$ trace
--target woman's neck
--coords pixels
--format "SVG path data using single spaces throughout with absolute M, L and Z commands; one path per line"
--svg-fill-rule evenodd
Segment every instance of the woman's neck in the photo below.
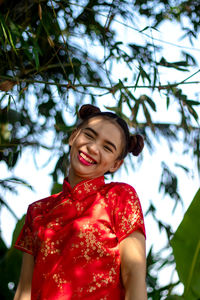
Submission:
M 71 174 L 73 173 L 69 170 L 68 178 L 68 182 L 69 182 L 72 188 L 82 180 L 78 180 L 78 178 L 73 175 L 75 174 Z
M 96 177 L 91 178 L 89 177 L 90 178 L 86 177 L 87 178 L 80 177 L 76 174 L 74 174 L 73 170 L 69 169 L 68 177 L 67 175 L 68 181 L 69 183 L 72 188 L 78 184 L 80 182 L 86 180 L 88 180 L 96 178 Z
M 68 177 L 68 181 L 70 184 L 72 188 L 78 184 L 80 182 L 86 179 L 88 178 L 84 178 L 77 176 L 77 174 L 75 175 L 73 171 L 70 169 L 69 170 Z

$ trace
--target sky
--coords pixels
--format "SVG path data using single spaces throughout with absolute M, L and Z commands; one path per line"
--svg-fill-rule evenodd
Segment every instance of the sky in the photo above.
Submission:
M 122 167 L 113 179 L 116 181 L 124 181 L 134 186 L 140 198 L 144 214 L 147 210 L 151 200 L 157 208 L 157 217 L 167 223 L 170 222 L 174 231 L 176 230 L 200 185 L 199 182 L 199 176 L 194 162 L 189 155 L 182 156 L 182 144 L 177 144 L 175 153 L 171 153 L 168 148 L 165 141 L 161 139 L 155 146 L 155 151 L 152 156 L 145 148 L 143 155 L 144 158 L 140 166 L 137 163 L 137 159 L 133 160 L 135 167 L 134 171 L 129 165 L 129 175 Z M 49 195 L 52 182 L 50 174 L 54 167 L 57 157 L 54 157 L 43 169 L 42 167 L 48 160 L 49 153 L 44 150 L 39 150 L 34 159 L 34 155 L 30 149 L 25 150 L 14 171 L 9 173 L 4 163 L 0 161 L 0 177 L 4 178 L 13 175 L 26 179 L 34 188 L 34 193 L 27 188 L 18 185 L 18 195 L 6 194 L 5 198 L 16 214 L 19 219 L 26 213 L 28 205 L 33 202 Z M 179 191 L 183 200 L 184 206 L 179 205 L 173 215 L 172 213 L 174 202 L 160 193 L 158 193 L 158 189 L 161 172 L 160 164 L 162 160 L 168 163 L 178 176 L 179 180 Z M 154 93 L 155 100 L 157 105 L 158 113 L 152 113 L 154 121 L 169 122 L 169 121 L 177 123 L 178 119 L 177 107 L 175 103 L 170 104 L 169 110 L 166 110 L 165 96 L 162 99 L 162 94 Z M 147 253 L 153 243 L 154 251 L 157 251 L 165 245 L 166 240 L 166 236 L 164 232 L 160 233 L 156 225 L 151 216 L 147 216 L 145 220 L 147 235 Z M 191 46 L 188 42 L 179 42 L 178 39 L 181 33 L 177 26 L 175 35 L 175 24 L 166 23 L 160 32 L 150 32 L 154 37 L 180 45 Z M 7 210 L 3 208 L 0 213 L 2 236 L 8 246 L 11 244 L 12 234 L 15 224 L 15 220 Z M 170 62 L 179 59 L 178 52 L 174 46 L 166 45 L 164 52 Z M 120 62 L 115 68 L 113 77 L 116 79 L 125 74 L 127 77 L 132 76 L 132 71 L 121 69 Z M 182 89 L 193 99 L 199 92 L 198 86 L 187 86 Z M 120 26 L 119 35 L 119 39 L 123 36 L 129 40 L 133 31 Z M 179 168 L 174 167 L 175 162 L 183 163 L 191 168 L 192 172 L 187 175 Z M 177 72 L 173 70 L 169 70 L 169 74 L 161 74 L 164 81 L 169 77 L 177 79 Z M 139 43 L 142 38 L 140 33 L 134 32 L 134 37 Z M 104 103 L 108 103 L 108 100 L 99 99 L 99 106 L 103 109 Z M 166 281 L 166 272 L 160 278 L 161 283 Z M 184 79 L 187 75 L 181 74 L 178 81 Z M 115 103 L 113 99 L 109 99 L 109 104 L 111 106 Z M 192 80 L 198 80 L 200 75 L 196 75 Z M 73 106 L 74 100 L 72 97 L 70 105 Z M 142 93 L 139 89 L 136 95 Z M 194 52 L 198 58 L 198 52 L 193 51 Z M 199 48 L 199 45 L 194 45 L 195 48 Z M 37 100 L 32 98 L 30 102 Z M 142 113 L 139 119 L 143 119 Z M 64 178 L 60 178 L 61 183 Z M 143 93 L 148 92 L 144 89 Z M 142 30 L 145 26 L 140 27 Z

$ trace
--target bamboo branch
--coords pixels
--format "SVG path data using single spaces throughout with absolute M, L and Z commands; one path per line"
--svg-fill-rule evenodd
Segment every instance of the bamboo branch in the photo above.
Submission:
M 107 86 L 99 86 L 92 84 L 73 84 L 72 86 L 71 82 L 67 83 L 59 83 L 46 81 L 40 80 L 23 79 L 15 77 L 12 77 L 0 75 L 0 79 L 12 81 L 19 83 L 19 82 L 32 83 L 44 84 L 57 86 L 60 87 L 64 87 L 68 89 L 72 88 L 72 89 L 76 90 L 76 89 L 81 87 L 86 88 L 94 88 L 99 89 L 106 90 L 111 93 L 114 93 L 119 90 L 122 90 L 135 88 L 135 85 L 130 85 L 116 86 L 114 85 L 113 87 Z M 191 84 L 199 84 L 200 82 L 200 81 L 195 81 L 186 82 L 184 81 L 191 77 L 191 76 L 186 79 L 180 82 L 171 84 L 157 85 L 147 85 L 149 86 L 141 85 L 137 85 L 136 89 L 137 88 L 142 88 L 155 89 L 155 88 L 159 90 L 166 89 L 170 89 L 174 87 L 176 87 L 180 85 Z M 200 71 L 200 70 L 196 72 L 195 73 L 195 74 Z M 98 95 L 96 96 L 102 96 L 100 95 L 102 94 Z

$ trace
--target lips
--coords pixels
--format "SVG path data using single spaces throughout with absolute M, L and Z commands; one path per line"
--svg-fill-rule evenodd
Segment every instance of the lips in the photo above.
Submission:
M 78 159 L 79 157 L 79 161 L 85 165 L 89 166 L 97 163 L 94 159 L 87 154 L 81 151 L 79 153 Z

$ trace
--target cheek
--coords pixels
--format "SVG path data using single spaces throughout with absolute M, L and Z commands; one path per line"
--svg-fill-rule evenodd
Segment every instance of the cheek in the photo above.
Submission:
M 85 139 L 84 135 L 80 135 L 76 141 L 77 146 L 78 145 L 83 143 L 86 142 L 86 137 Z
M 114 156 L 108 155 L 104 155 L 103 160 L 103 165 L 106 166 L 110 167 L 111 166 L 115 163 L 116 159 L 114 158 L 112 157 Z
M 82 145 L 82 141 L 83 142 L 81 137 L 78 137 L 75 141 L 74 139 L 73 145 L 73 149 L 74 149 L 80 146 L 81 143 Z

